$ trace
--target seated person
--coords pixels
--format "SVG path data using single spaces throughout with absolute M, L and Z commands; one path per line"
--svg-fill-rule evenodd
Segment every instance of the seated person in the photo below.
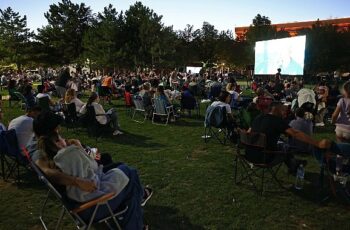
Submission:
M 113 135 L 118 135 L 123 134 L 120 130 L 118 119 L 117 111 L 113 108 L 107 111 L 107 114 L 105 111 L 103 107 L 99 102 L 99 97 L 96 92 L 95 94 L 94 91 L 90 96 L 87 103 L 81 108 L 80 112 L 81 114 L 85 114 L 87 110 L 86 106 L 93 106 L 95 111 L 96 116 L 96 120 L 102 125 L 111 125 L 111 126 L 114 130 Z
M 36 97 L 38 100 L 42 98 L 47 97 L 49 98 L 49 104 L 50 106 L 54 106 L 56 104 L 51 100 L 51 96 L 49 94 L 45 93 L 44 92 L 44 87 L 43 85 L 39 85 L 37 86 L 38 94 L 37 93 Z
M 309 136 L 313 136 L 313 124 L 312 119 L 306 119 L 306 116 L 305 112 L 307 112 L 302 108 L 298 108 L 295 114 L 296 118 L 289 123 L 289 126 L 294 129 L 300 131 Z M 312 152 L 312 147 L 308 144 L 290 137 L 288 143 L 292 148 L 296 148 L 298 151 L 305 152 Z
M 290 127 L 286 120 L 283 118 L 285 114 L 285 107 L 282 103 L 278 102 L 272 102 L 269 107 L 269 112 L 266 114 L 262 114 L 257 117 L 252 123 L 251 127 L 248 131 L 266 134 L 267 150 L 274 151 L 278 151 L 285 148 L 282 146 L 278 146 L 278 142 L 280 138 L 281 134 L 284 134 L 298 140 L 318 148 L 324 149 L 329 148 L 331 142 L 325 139 L 319 141 L 315 140 L 302 132 Z M 306 161 L 300 161 L 296 160 L 292 154 L 286 152 L 285 162 L 291 173 L 295 173 L 297 168 L 301 164 L 306 165 Z M 264 156 L 260 155 L 252 154 L 248 154 L 247 157 L 250 161 L 257 163 L 262 163 L 264 160 Z M 265 159 L 266 163 L 271 162 L 278 156 L 271 154 L 269 154 L 267 159 Z
M 143 225 L 142 215 L 142 208 L 152 195 L 152 190 L 148 188 L 143 189 L 140 183 L 137 171 L 123 164 L 119 164 L 113 169 L 103 169 L 103 171 L 97 171 L 96 164 L 92 159 L 89 159 L 78 140 L 63 140 L 57 132 L 59 124 L 62 120 L 59 116 L 49 112 L 45 112 L 35 119 L 34 128 L 37 138 L 39 138 L 38 149 L 32 152 L 32 159 L 43 172 L 44 174 L 58 185 L 67 186 L 67 194 L 71 199 L 82 202 L 101 195 L 105 192 L 116 192 L 117 194 L 109 203 L 113 211 L 117 210 L 122 205 L 127 205 L 128 209 L 121 223 L 123 229 L 142 229 Z M 81 161 L 90 167 L 79 168 L 83 171 L 89 170 L 91 177 L 82 177 L 79 171 L 75 170 L 77 165 L 80 165 Z M 97 213 L 95 218 L 98 219 L 104 216 L 108 215 L 108 209 L 104 205 Z M 90 216 L 94 207 L 82 212 L 82 218 L 85 219 Z M 119 174 L 123 179 L 123 183 L 116 182 L 113 178 L 119 177 L 114 174 Z M 51 121 L 50 125 L 42 124 L 47 121 Z M 74 153 L 74 157 L 69 153 Z
M 68 89 L 65 94 L 64 101 L 64 103 L 68 104 L 73 103 L 74 103 L 76 108 L 76 112 L 79 113 L 80 109 L 82 108 L 84 104 L 81 100 L 77 98 L 76 91 L 73 89 Z
M 218 98 L 218 101 L 214 101 L 211 105 L 213 107 L 219 106 L 221 107 L 225 107 L 227 118 L 227 128 L 230 135 L 231 136 L 233 136 L 234 132 L 235 127 L 236 129 L 236 124 L 235 119 L 230 106 L 231 96 L 229 92 L 225 91 L 221 91 L 221 92 Z
M 156 98 L 161 100 L 162 102 L 163 100 L 164 105 L 167 107 L 172 105 L 169 98 L 165 93 L 164 91 L 164 87 L 162 86 L 158 86 L 157 90 L 154 96 Z
M 266 91 L 262 88 L 258 88 L 256 92 L 257 94 L 257 96 L 253 99 L 253 103 L 255 103 L 257 107 L 257 109 L 261 111 L 263 113 L 267 113 L 268 111 L 269 106 L 273 101 L 274 100 L 273 96 Z
M 142 89 L 139 93 L 139 97 L 140 95 L 142 98 L 144 107 L 147 113 L 150 115 L 151 112 L 153 107 L 152 104 L 152 100 L 151 102 L 152 97 L 150 91 L 150 87 L 151 87 L 150 83 L 147 82 L 143 84 Z
M 9 81 L 8 86 L 8 90 L 10 97 L 11 100 L 15 101 L 19 101 L 21 99 L 19 98 L 13 93 L 18 92 L 19 92 L 17 88 L 17 84 L 16 80 L 12 79 L 10 80 Z
M 28 142 L 34 137 L 33 122 L 34 119 L 40 114 L 41 110 L 41 108 L 37 106 L 29 108 L 28 107 L 26 114 L 18 117 L 12 120 L 9 125 L 8 129 L 15 129 L 18 142 L 18 144 L 20 149 L 27 146 Z
M 235 107 L 236 104 L 239 99 L 240 96 L 238 92 L 235 91 L 236 85 L 238 85 L 234 82 L 230 82 L 232 83 L 228 83 L 226 87 L 226 91 L 230 93 L 231 97 L 231 100 L 229 104 L 230 104 L 231 108 Z
M 25 98 L 27 103 L 27 107 L 32 107 L 36 105 L 36 99 L 33 93 L 33 89 L 31 85 L 26 85 L 28 86 L 25 86 L 23 95 Z

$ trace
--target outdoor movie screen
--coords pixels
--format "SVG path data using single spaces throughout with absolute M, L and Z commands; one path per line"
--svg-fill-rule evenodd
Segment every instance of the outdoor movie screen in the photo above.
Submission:
M 281 68 L 281 73 L 288 75 L 303 75 L 304 64 L 305 50 L 306 36 L 298 36 L 294 37 L 256 42 L 255 49 L 255 68 L 254 70 L 256 75 L 271 75 L 276 73 L 278 68 Z

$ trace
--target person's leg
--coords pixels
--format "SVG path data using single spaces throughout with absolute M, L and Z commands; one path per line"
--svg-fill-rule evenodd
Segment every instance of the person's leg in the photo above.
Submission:
M 112 111 L 110 115 L 109 116 L 110 122 L 112 127 L 116 132 L 116 130 L 120 130 L 119 124 L 118 121 L 118 117 L 117 113 L 115 109 L 112 109 Z
M 122 215 L 123 219 L 119 222 L 122 228 L 127 230 L 142 229 L 143 227 L 143 211 L 141 205 L 142 200 L 143 196 L 143 188 L 141 185 L 138 174 L 136 170 L 129 167 L 124 164 L 120 164 L 117 168 L 123 171 L 129 179 L 128 185 L 114 198 L 108 202 L 112 210 L 115 211 L 120 210 L 124 205 L 128 207 L 127 211 Z M 95 216 L 95 221 L 105 217 L 109 215 L 109 212 L 106 206 L 101 206 Z M 88 220 L 92 213 L 94 208 L 90 208 L 81 215 L 84 220 Z

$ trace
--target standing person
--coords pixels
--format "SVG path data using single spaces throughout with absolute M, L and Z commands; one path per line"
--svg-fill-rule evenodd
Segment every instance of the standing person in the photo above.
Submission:
M 69 68 L 67 67 L 63 69 L 60 74 L 57 81 L 55 82 L 55 86 L 57 94 L 59 98 L 63 98 L 65 94 L 66 90 L 66 86 L 69 79 L 71 78 L 69 72 Z
M 124 133 L 120 131 L 120 130 L 117 113 L 115 109 L 111 109 L 106 112 L 101 104 L 99 104 L 99 98 L 98 94 L 93 92 L 90 96 L 86 104 L 81 108 L 80 113 L 84 115 L 87 111 L 87 106 L 93 106 L 95 111 L 96 116 L 96 120 L 102 125 L 111 125 L 111 126 L 114 130 L 113 135 L 119 135 Z
M 275 75 L 275 80 L 276 82 L 282 80 L 281 69 L 282 68 L 278 68 L 277 71 L 277 73 Z
M 336 132 L 336 137 L 338 142 L 349 142 L 350 144 L 350 83 L 349 81 L 344 84 L 343 88 L 343 92 L 342 92 L 344 97 L 339 100 L 337 104 L 337 106 L 333 114 L 332 115 L 332 123 L 336 125 L 335 134 Z

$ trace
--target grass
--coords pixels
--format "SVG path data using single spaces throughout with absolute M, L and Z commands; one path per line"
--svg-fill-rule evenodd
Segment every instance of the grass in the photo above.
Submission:
M 113 101 L 119 113 L 121 126 L 125 134 L 121 136 L 103 138 L 97 142 L 88 137 L 85 130 L 80 130 L 75 133 L 62 127 L 61 132 L 64 137 L 80 139 L 84 143 L 91 146 L 96 146 L 102 152 L 108 152 L 112 154 L 115 161 L 121 161 L 138 169 L 142 182 L 151 185 L 155 192 L 145 209 L 145 222 L 150 225 L 151 229 L 350 229 L 349 221 L 350 215 L 346 207 L 332 199 L 326 204 L 321 205 L 319 201 L 319 192 L 316 185 L 319 169 L 315 160 L 310 156 L 301 156 L 309 161 L 306 171 L 305 189 L 297 193 L 293 190 L 270 194 L 260 197 L 248 186 L 237 185 L 233 184 L 233 154 L 235 149 L 233 145 L 223 146 L 213 140 L 206 144 L 201 137 L 204 131 L 203 124 L 203 119 L 187 118 L 182 118 L 177 122 L 166 127 L 153 125 L 150 121 L 140 124 L 133 121 L 126 115 L 122 100 Z M 38 217 L 40 205 L 44 198 L 46 191 L 34 175 L 28 173 L 24 176 L 25 182 L 18 185 L 0 180 L 0 229 L 41 229 Z M 3 106 L 5 123 L 23 113 L 18 107 L 8 108 L 8 102 L 4 101 Z M 55 202 L 51 202 L 47 214 L 53 228 L 59 210 Z M 316 129 L 316 138 L 334 137 L 331 126 L 323 129 Z M 295 177 L 286 175 L 284 167 L 282 177 L 289 182 L 293 182 Z M 68 217 L 65 222 L 64 229 L 74 229 Z

